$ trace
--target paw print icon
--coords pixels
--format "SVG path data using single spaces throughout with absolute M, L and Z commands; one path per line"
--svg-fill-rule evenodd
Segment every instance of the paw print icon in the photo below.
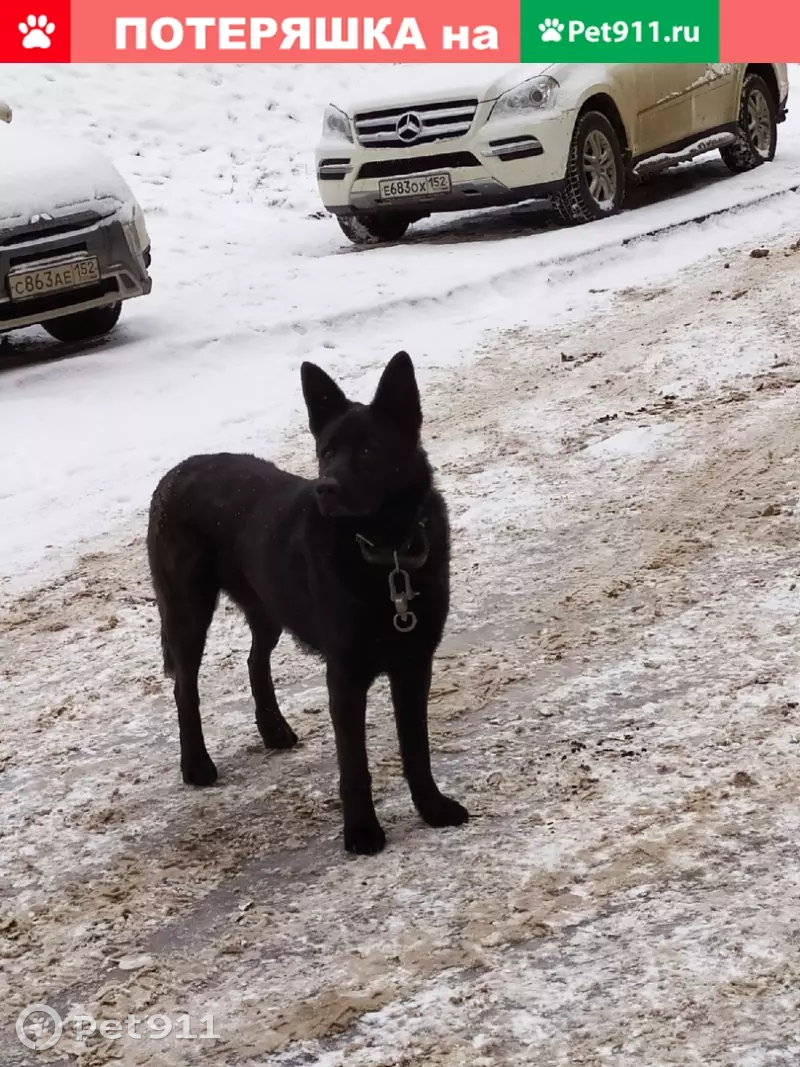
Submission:
M 55 24 L 49 20 L 48 16 L 44 15 L 37 16 L 30 14 L 25 22 L 20 22 L 17 27 L 22 35 L 22 46 L 27 49 L 46 49 L 51 47 L 51 38 L 56 28 Z
M 29 1006 L 22 1011 L 17 1019 L 15 1028 L 18 1039 L 26 1048 L 39 1051 L 46 1050 L 57 1044 L 63 1034 L 63 1023 L 59 1013 L 46 1004 L 40 1003 Z
M 546 18 L 539 26 L 542 41 L 557 43 L 561 41 L 565 26 L 556 18 Z

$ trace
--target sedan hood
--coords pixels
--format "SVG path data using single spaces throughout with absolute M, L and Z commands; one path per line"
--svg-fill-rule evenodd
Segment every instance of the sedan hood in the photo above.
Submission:
M 548 72 L 553 64 L 443 64 L 425 68 L 409 65 L 400 65 L 387 69 L 381 93 L 339 102 L 335 99 L 330 102 L 352 114 L 365 111 L 443 102 L 451 100 L 476 98 L 480 101 L 491 101 L 523 81 Z
M 126 183 L 108 160 L 91 146 L 68 141 L 11 126 L 0 126 L 0 226 L 4 227 L 29 220 L 34 215 L 47 213 L 56 217 L 79 210 L 94 209 L 105 215 L 132 201 L 132 195 Z

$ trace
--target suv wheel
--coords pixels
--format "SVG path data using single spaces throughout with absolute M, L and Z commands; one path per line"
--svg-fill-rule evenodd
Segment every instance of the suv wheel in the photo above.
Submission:
M 337 221 L 344 234 L 356 245 L 367 245 L 385 242 L 397 241 L 402 238 L 413 220 L 410 216 L 399 214 L 388 214 L 368 213 L 359 215 L 337 216 Z
M 553 205 L 561 221 L 570 224 L 590 222 L 617 212 L 622 206 L 625 188 L 625 169 L 619 139 L 609 120 L 599 112 L 589 111 L 579 116 L 576 123 L 569 152 L 564 188 L 553 197 Z
M 774 158 L 777 141 L 777 105 L 767 84 L 758 74 L 748 74 L 745 79 L 742 90 L 739 117 L 740 132 L 737 141 L 720 149 L 722 160 L 733 174 L 749 171 Z
M 93 339 L 109 333 L 117 324 L 121 311 L 121 301 L 109 306 L 90 309 L 70 315 L 53 319 L 41 324 L 43 328 L 56 340 L 67 343 Z

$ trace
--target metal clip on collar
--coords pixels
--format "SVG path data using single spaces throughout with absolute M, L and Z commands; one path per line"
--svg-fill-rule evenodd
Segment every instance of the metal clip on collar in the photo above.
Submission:
M 417 624 L 417 617 L 414 612 L 409 610 L 409 602 L 419 594 L 412 590 L 408 572 L 399 566 L 398 553 L 394 551 L 394 568 L 390 573 L 388 578 L 390 593 L 390 598 L 395 608 L 395 614 L 393 620 L 393 625 L 398 632 L 405 633 L 413 631 Z

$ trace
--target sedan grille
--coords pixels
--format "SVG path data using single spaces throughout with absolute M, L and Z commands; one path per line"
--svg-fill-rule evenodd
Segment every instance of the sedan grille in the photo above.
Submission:
M 357 139 L 362 146 L 372 148 L 389 148 L 408 147 L 457 138 L 467 133 L 474 119 L 478 103 L 476 99 L 386 109 L 357 114 L 354 120 Z

